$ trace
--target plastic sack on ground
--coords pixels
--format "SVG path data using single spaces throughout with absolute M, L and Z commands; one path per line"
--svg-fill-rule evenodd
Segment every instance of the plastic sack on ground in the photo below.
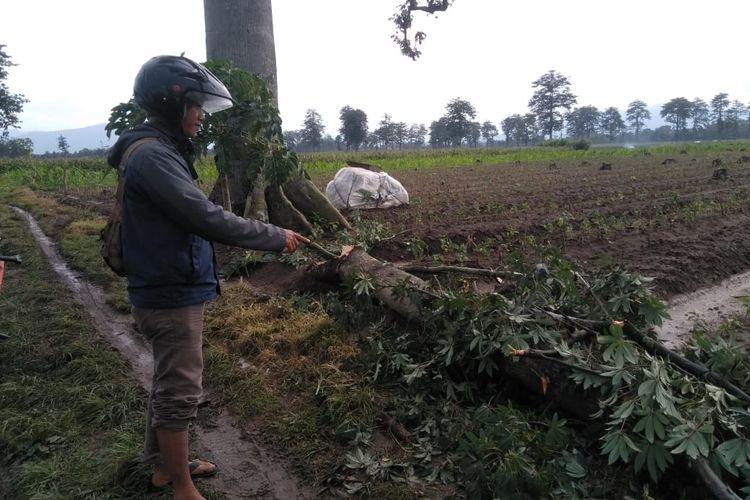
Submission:
M 357 208 L 364 209 L 386 208 L 409 204 L 409 198 L 408 193 L 401 183 L 386 173 L 371 171 L 363 168 L 351 167 L 344 167 L 337 172 L 333 180 L 328 183 L 325 193 L 330 202 L 338 209 L 353 209 Z

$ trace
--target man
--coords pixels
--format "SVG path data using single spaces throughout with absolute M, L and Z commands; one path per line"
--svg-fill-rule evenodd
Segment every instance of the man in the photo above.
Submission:
M 307 239 L 293 231 L 236 216 L 211 202 L 195 184 L 197 174 L 193 166 L 194 152 L 191 140 L 197 135 L 206 113 L 219 112 L 232 106 L 233 101 L 226 87 L 203 66 L 184 57 L 158 56 L 146 62 L 135 78 L 134 95 L 137 104 L 149 114 L 146 123 L 123 133 L 111 151 L 107 162 L 115 167 L 122 164 L 125 183 L 122 222 L 123 259 L 128 281 L 128 291 L 138 329 L 152 343 L 154 363 L 153 385 L 148 404 L 146 442 L 142 461 L 156 465 L 152 481 L 155 487 L 173 483 L 175 499 L 203 499 L 191 481 L 193 477 L 211 475 L 217 470 L 214 464 L 200 460 L 188 461 L 188 424 L 195 416 L 202 389 L 202 335 L 204 304 L 218 295 L 219 288 L 212 242 L 262 250 L 294 252 L 301 243 L 310 243 Z

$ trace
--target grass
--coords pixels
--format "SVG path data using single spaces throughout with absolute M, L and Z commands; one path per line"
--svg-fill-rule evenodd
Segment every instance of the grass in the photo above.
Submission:
M 220 389 L 229 408 L 238 416 L 260 422 L 269 431 L 270 441 L 281 444 L 298 466 L 298 472 L 314 484 L 319 484 L 335 465 L 338 456 L 342 455 L 349 440 L 345 431 L 364 421 L 372 422 L 371 393 L 361 378 L 343 367 L 360 354 L 358 346 L 328 315 L 316 301 L 311 303 L 293 298 L 275 298 L 265 301 L 259 300 L 247 286 L 237 285 L 224 291 L 221 299 L 212 303 L 207 310 L 204 348 L 206 362 L 205 377 L 208 385 Z
M 125 279 L 117 276 L 106 266 L 99 253 L 99 234 L 106 221 L 102 216 L 92 215 L 90 211 L 68 205 L 61 204 L 43 192 L 37 192 L 24 187 L 0 187 L 0 203 L 19 207 L 28 212 L 36 219 L 44 233 L 53 240 L 58 242 L 60 252 L 72 269 L 83 274 L 86 278 L 104 289 L 106 296 L 106 302 L 119 311 L 127 312 L 131 309 L 127 297 Z
M 4 367 L 0 387 L 0 461 L 6 469 L 5 477 L 0 484 L 0 495 L 4 498 L 119 498 L 140 492 L 117 480 L 116 471 L 124 469 L 138 453 L 143 431 L 144 398 L 140 389 L 128 376 L 128 364 L 97 337 L 84 312 L 71 295 L 58 281 L 21 220 L 5 206 L 0 211 L 0 252 L 17 252 L 23 256 L 24 264 L 8 269 L 0 299 L 0 330 L 11 337 L 0 344 L 0 366 Z M 145 470 L 133 466 L 128 477 L 147 478 Z
M 506 147 L 481 148 L 438 149 L 428 148 L 417 150 L 385 150 L 377 151 L 302 153 L 300 157 L 309 176 L 332 176 L 350 160 L 378 165 L 388 172 L 394 172 L 399 170 L 450 166 L 461 167 L 479 164 L 504 164 L 546 162 L 570 159 L 584 159 L 606 161 L 614 158 L 640 156 L 644 154 L 667 155 L 719 152 L 731 148 L 737 150 L 748 146 L 748 141 L 723 141 L 707 143 L 662 143 L 632 147 L 624 147 L 620 144 L 604 147 L 595 147 L 588 150 L 574 150 L 569 147 Z
M 57 278 L 19 216 L 6 206 L 1 206 L 0 214 L 0 253 L 20 253 L 23 258 L 23 265 L 8 265 L 0 297 L 0 331 L 10 338 L 0 341 L 0 363 L 3 373 L 0 383 L 0 464 L 5 472 L 0 481 L 0 497 L 18 499 L 111 499 L 134 498 L 171 499 L 171 491 L 153 492 L 149 486 L 150 469 L 137 461 L 144 434 L 146 393 L 131 377 L 128 362 L 97 334 L 86 313 Z M 218 499 L 222 496 L 209 490 L 207 498 Z

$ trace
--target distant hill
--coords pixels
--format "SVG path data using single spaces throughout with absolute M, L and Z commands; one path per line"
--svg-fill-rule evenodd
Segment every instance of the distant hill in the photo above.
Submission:
M 113 133 L 112 138 L 107 138 L 105 130 L 105 124 L 102 123 L 82 128 L 53 131 L 37 131 L 9 130 L 10 138 L 29 138 L 34 144 L 33 154 L 43 154 L 46 152 L 58 152 L 58 137 L 61 135 L 65 137 L 68 143 L 70 152 L 73 153 L 83 149 L 92 149 L 107 148 L 113 145 L 117 138 Z

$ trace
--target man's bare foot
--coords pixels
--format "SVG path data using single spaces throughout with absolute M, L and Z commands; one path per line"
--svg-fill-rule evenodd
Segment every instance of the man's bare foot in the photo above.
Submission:
M 173 500 L 206 500 L 194 486 L 191 484 L 181 490 L 175 489 Z
M 196 459 L 188 462 L 191 478 L 208 477 L 214 475 L 217 471 L 217 467 L 214 463 L 207 461 Z M 170 478 L 166 468 L 162 465 L 156 465 L 154 473 L 151 480 L 152 485 L 158 488 L 164 487 L 171 483 L 171 478 Z

